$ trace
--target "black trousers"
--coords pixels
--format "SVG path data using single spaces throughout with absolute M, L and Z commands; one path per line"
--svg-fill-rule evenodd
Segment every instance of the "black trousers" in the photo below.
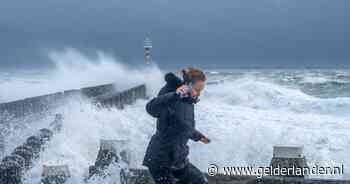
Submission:
M 179 169 L 175 170 L 170 168 L 159 166 L 161 167 L 149 167 L 149 171 L 153 178 L 156 184 L 208 184 L 207 178 L 205 176 L 201 171 L 192 164 L 188 163 L 183 169 Z

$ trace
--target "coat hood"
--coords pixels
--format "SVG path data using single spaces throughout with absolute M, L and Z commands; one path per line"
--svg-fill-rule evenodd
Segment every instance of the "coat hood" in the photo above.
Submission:
M 170 73 L 165 74 L 165 76 L 164 78 L 166 82 L 166 85 L 159 91 L 158 96 L 169 92 L 176 91 L 176 89 L 182 85 L 183 83 L 183 81 L 173 73 L 170 72 Z
M 167 84 L 168 85 L 176 89 L 176 88 L 180 87 L 183 83 L 183 81 L 177 76 L 173 73 L 170 72 L 170 73 L 165 74 L 165 77 L 164 78 Z

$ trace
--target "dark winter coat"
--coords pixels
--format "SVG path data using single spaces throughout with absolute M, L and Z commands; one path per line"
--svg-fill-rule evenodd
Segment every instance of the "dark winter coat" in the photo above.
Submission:
M 157 97 L 148 102 L 146 106 L 146 110 L 149 114 L 157 119 L 157 128 L 156 132 L 152 137 L 145 154 L 143 165 L 150 167 L 155 166 L 161 166 L 178 169 L 183 168 L 188 162 L 189 149 L 187 145 L 188 140 L 191 139 L 197 141 L 204 137 L 200 132 L 195 129 L 194 110 L 194 100 L 191 98 L 180 98 L 175 92 L 176 88 L 182 85 L 182 81 L 173 74 L 166 74 L 166 80 L 167 84 L 161 89 Z

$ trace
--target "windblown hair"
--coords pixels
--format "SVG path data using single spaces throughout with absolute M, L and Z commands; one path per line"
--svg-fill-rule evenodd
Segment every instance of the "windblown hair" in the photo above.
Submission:
M 199 69 L 193 68 L 186 68 L 188 69 L 184 69 L 182 70 L 183 78 L 185 83 L 189 83 L 191 82 L 193 83 L 197 81 L 206 81 L 206 77 L 204 73 L 204 72 Z

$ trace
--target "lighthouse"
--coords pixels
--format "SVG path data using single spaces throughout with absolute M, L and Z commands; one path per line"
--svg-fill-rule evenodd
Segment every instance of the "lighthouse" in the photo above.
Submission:
M 145 62 L 146 64 L 150 64 L 152 61 L 151 48 L 152 50 L 152 42 L 150 38 L 146 37 L 145 41 L 144 42 L 144 56 Z

